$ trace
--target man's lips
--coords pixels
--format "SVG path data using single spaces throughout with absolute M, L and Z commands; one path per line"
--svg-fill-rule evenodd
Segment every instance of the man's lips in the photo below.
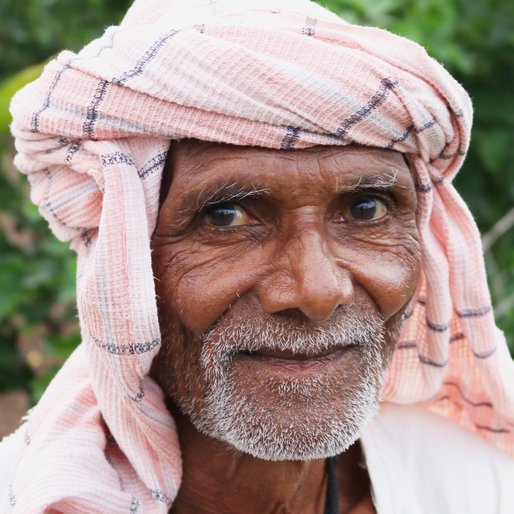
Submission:
M 246 358 L 258 361 L 268 362 L 272 364 L 280 364 L 297 365 L 302 366 L 311 363 L 332 361 L 337 358 L 347 350 L 355 347 L 355 345 L 340 345 L 321 351 L 316 351 L 294 352 L 290 350 L 268 349 L 261 349 L 254 351 L 242 351 L 237 353 L 236 357 Z
M 268 357 L 275 358 L 297 360 L 308 360 L 323 357 L 343 348 L 341 347 L 334 347 L 323 351 L 315 352 L 294 352 L 291 350 L 269 349 L 261 349 L 254 351 L 244 351 L 239 352 L 253 357 L 264 358 Z

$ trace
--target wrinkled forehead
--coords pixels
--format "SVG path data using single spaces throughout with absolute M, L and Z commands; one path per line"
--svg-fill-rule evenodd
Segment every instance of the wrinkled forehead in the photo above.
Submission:
M 167 196 L 171 183 L 174 189 L 187 190 L 196 187 L 209 187 L 213 184 L 233 184 L 250 185 L 271 190 L 290 190 L 293 182 L 300 189 L 315 189 L 321 187 L 331 191 L 349 190 L 364 183 L 382 188 L 394 184 L 413 189 L 413 181 L 407 155 L 396 151 L 359 145 L 337 146 L 316 146 L 304 149 L 284 150 L 255 147 L 246 147 L 188 139 L 172 142 L 164 171 L 161 201 Z

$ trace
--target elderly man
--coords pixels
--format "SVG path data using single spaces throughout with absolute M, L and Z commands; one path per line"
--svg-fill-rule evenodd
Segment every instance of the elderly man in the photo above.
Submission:
M 514 474 L 514 369 L 503 337 L 494 325 L 476 227 L 451 183 L 467 151 L 471 119 L 471 102 L 460 86 L 416 44 L 380 30 L 349 25 L 308 0 L 183 1 L 137 0 L 119 27 L 113 27 L 76 55 L 65 51 L 47 67 L 41 78 L 18 93 L 12 104 L 18 168 L 29 176 L 34 200 L 58 237 L 71 242 L 78 255 L 77 297 L 83 340 L 20 429 L 0 446 L 0 512 L 24 513 L 332 513 L 514 513 L 511 479 Z

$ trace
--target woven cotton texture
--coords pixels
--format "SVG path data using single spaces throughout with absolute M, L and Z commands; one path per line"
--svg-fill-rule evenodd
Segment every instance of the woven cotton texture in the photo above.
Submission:
M 415 177 L 419 205 L 417 220 L 423 244 L 423 277 L 405 318 L 403 331 L 382 396 L 385 401 L 417 405 L 441 414 L 514 455 L 514 369 L 503 337 L 495 326 L 484 269 L 479 236 L 471 215 L 451 184 L 468 150 L 472 111 L 469 98 L 459 84 L 418 45 L 384 31 L 350 25 L 310 1 L 136 0 L 123 22 L 76 54 L 64 52 L 47 66 L 42 76 L 17 94 L 12 103 L 17 153 L 16 166 L 30 178 L 32 197 L 58 237 L 71 243 L 78 256 L 77 296 L 83 342 L 62 369 L 21 429 L 25 434 L 6 495 L 0 501 L 0 511 L 24 514 L 59 511 L 69 513 L 167 513 L 181 482 L 181 461 L 176 429 L 164 403 L 163 393 L 147 374 L 161 344 L 150 255 L 150 237 L 155 226 L 162 172 L 170 139 L 191 137 L 234 144 L 287 149 L 354 143 L 397 150 L 408 155 Z

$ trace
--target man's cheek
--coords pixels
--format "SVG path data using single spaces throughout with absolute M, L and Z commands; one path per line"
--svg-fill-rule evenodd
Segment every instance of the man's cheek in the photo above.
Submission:
M 229 259 L 225 251 L 211 249 L 207 250 L 194 252 L 187 250 L 179 251 L 169 257 L 167 261 L 171 263 L 158 278 L 157 288 L 160 298 L 168 303 L 168 308 L 172 310 L 184 326 L 197 337 L 203 333 L 226 311 L 242 296 L 252 287 L 262 274 L 265 268 L 255 252 L 242 252 L 235 255 L 231 254 Z
M 159 310 L 162 335 L 162 346 L 152 365 L 152 373 L 167 395 L 173 398 L 202 398 L 205 387 L 200 362 L 202 344 L 190 336 L 177 318 L 172 315 L 165 315 L 161 306 Z
M 421 265 L 421 253 L 418 242 L 410 238 L 397 242 L 394 246 L 377 248 L 369 248 L 366 254 L 349 251 L 345 253 L 342 265 L 351 270 L 355 286 L 364 288 L 374 301 L 383 317 L 386 321 L 405 308 L 416 289 L 419 280 Z

